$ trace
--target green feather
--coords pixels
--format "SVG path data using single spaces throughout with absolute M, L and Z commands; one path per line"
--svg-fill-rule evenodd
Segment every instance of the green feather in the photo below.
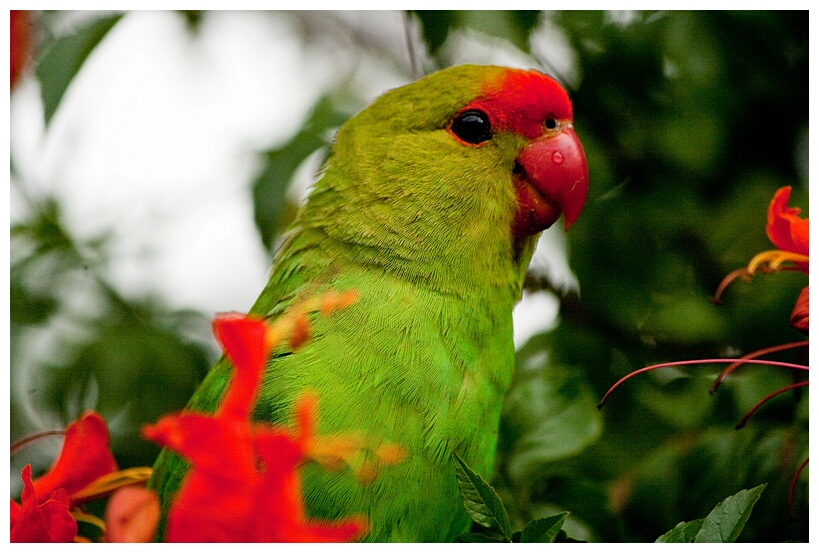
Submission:
M 488 481 L 492 473 L 502 399 L 513 373 L 512 310 L 521 295 L 522 281 L 537 237 L 514 241 L 509 230 L 517 205 L 510 171 L 525 140 L 511 133 L 498 135 L 479 148 L 467 147 L 453 139 L 446 126 L 455 115 L 507 69 L 495 67 L 463 66 L 441 71 L 412 84 L 386 93 L 340 129 L 329 162 L 276 257 L 270 281 L 252 308 L 253 313 L 275 317 L 299 300 L 328 291 L 358 290 L 360 299 L 352 306 L 328 317 L 312 316 L 310 341 L 290 355 L 273 355 L 261 389 L 256 418 L 287 423 L 296 397 L 307 388 L 319 394 L 319 434 L 355 432 L 366 436 L 374 447 L 382 440 L 401 445 L 409 454 L 404 462 L 380 468 L 372 483 L 357 482 L 350 470 L 331 472 L 311 463 L 303 469 L 305 499 L 310 516 L 327 519 L 362 513 L 370 521 L 369 541 L 450 541 L 471 524 L 462 506 L 450 457 L 453 451 Z M 190 402 L 190 410 L 214 411 L 229 379 L 230 370 L 223 358 L 216 364 Z M 188 466 L 165 450 L 157 461 L 152 482 L 167 506 Z

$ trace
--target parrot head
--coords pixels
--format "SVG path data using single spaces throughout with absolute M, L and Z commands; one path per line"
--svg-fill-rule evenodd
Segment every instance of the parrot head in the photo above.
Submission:
M 553 79 L 539 72 L 509 69 L 483 82 L 480 95 L 461 109 L 453 118 L 449 126 L 450 133 L 466 147 L 479 148 L 485 143 L 505 134 L 516 137 L 522 146 L 516 149 L 511 174 L 517 201 L 517 209 L 511 227 L 512 235 L 517 238 L 533 235 L 551 226 L 562 213 L 564 220 L 564 230 L 569 230 L 579 215 L 585 202 L 588 186 L 588 170 L 582 146 L 573 129 L 572 106 L 565 90 Z
M 407 270 L 426 271 L 421 278 L 439 272 L 433 259 L 471 257 L 475 270 L 491 269 L 489 260 L 515 259 L 520 251 L 533 249 L 534 241 L 529 239 L 555 223 L 562 216 L 567 231 L 579 216 L 587 196 L 588 174 L 584 152 L 573 128 L 572 106 L 567 93 L 553 78 L 536 71 L 493 66 L 463 65 L 441 70 L 410 84 L 386 92 L 339 129 L 323 178 L 315 187 L 299 225 L 321 226 L 322 233 L 357 247 L 357 253 L 378 263 L 376 250 L 389 252 L 391 266 L 407 263 Z

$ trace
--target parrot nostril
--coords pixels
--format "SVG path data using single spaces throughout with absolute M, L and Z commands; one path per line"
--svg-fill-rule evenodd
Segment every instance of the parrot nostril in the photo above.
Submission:
M 518 175 L 525 176 L 525 171 L 523 167 L 519 162 L 519 161 L 515 160 L 514 166 L 513 169 L 513 174 Z

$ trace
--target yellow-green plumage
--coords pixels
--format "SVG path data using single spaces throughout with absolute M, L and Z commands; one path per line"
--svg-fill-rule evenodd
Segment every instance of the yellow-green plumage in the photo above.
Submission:
M 250 312 L 275 317 L 296 302 L 330 290 L 358 290 L 359 301 L 329 317 L 311 317 L 311 339 L 294 353 L 277 350 L 269 363 L 255 417 L 280 423 L 288 421 L 296 397 L 308 388 L 319 395 L 319 433 L 356 432 L 368 437 L 372 447 L 382 440 L 403 446 L 408 456 L 402 463 L 381 467 L 372 483 L 357 482 L 350 470 L 331 472 L 311 463 L 303 471 L 304 492 L 309 516 L 333 520 L 349 514 L 363 514 L 370 521 L 369 541 L 450 541 L 470 526 L 457 491 L 450 453 L 457 452 L 478 474 L 491 478 L 502 400 L 513 372 L 512 309 L 520 297 L 523 278 L 537 237 L 514 238 L 509 231 L 517 209 L 512 173 L 517 155 L 528 139 L 513 131 L 499 131 L 479 147 L 460 142 L 449 130 L 450 122 L 460 111 L 510 72 L 500 67 L 463 66 L 438 72 L 410 85 L 386 93 L 340 129 L 327 166 L 276 257 L 269 282 Z M 211 371 L 189 404 L 190 410 L 213 411 L 231 374 L 223 358 Z M 165 451 L 156 463 L 153 484 L 167 502 L 183 477 L 185 464 Z

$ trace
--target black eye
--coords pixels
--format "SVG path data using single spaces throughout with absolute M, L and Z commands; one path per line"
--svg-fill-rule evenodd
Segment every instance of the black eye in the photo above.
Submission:
M 557 123 L 555 119 L 553 118 L 548 118 L 544 123 L 545 128 L 549 130 L 553 130 L 557 127 Z
M 469 110 L 462 113 L 452 122 L 451 129 L 456 136 L 465 142 L 472 144 L 478 144 L 491 138 L 491 128 L 488 116 L 484 112 L 477 110 Z

